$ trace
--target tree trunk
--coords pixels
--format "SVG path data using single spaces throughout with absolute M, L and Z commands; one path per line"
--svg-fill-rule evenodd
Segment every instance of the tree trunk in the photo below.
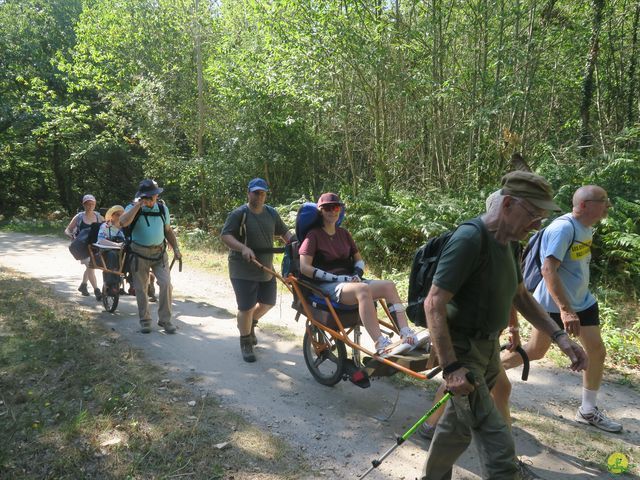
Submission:
M 592 140 L 590 124 L 590 109 L 594 92 L 594 72 L 598 54 L 599 44 L 599 36 L 601 28 L 605 0 L 593 0 L 593 14 L 590 46 L 585 67 L 585 71 L 582 89 L 582 99 L 580 107 L 581 129 L 581 133 L 579 145 L 581 156 L 586 157 L 591 146 Z
M 634 106 L 634 101 L 636 97 L 636 86 L 637 82 L 636 73 L 638 50 L 638 30 L 640 19 L 640 1 L 637 1 L 631 34 L 632 36 L 632 41 L 630 58 L 628 72 L 627 108 L 627 126 L 631 126 L 638 120 L 636 108 Z
M 203 143 L 205 127 L 205 115 L 204 96 L 202 54 L 202 44 L 200 23 L 198 19 L 199 5 L 199 0 L 195 0 L 194 17 L 195 43 L 196 64 L 197 74 L 197 113 L 198 123 L 196 135 L 196 145 L 198 161 L 200 162 L 199 170 L 199 179 L 201 191 L 200 206 L 200 227 L 206 227 L 206 217 L 207 209 L 205 189 L 206 181 L 205 168 L 203 160 L 204 156 L 204 148 Z

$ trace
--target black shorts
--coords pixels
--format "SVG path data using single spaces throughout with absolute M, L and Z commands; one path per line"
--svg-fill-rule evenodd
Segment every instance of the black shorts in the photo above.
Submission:
M 580 321 L 580 326 L 596 326 L 600 325 L 599 316 L 599 309 L 597 301 L 595 304 L 585 310 L 578 312 L 576 312 Z M 564 329 L 564 325 L 562 321 L 560 313 L 549 313 L 552 319 L 557 323 L 560 328 Z
M 239 311 L 244 311 L 251 310 L 257 303 L 275 306 L 277 295 L 277 289 L 276 280 L 274 276 L 270 281 L 262 282 L 240 279 L 235 279 L 231 278 L 231 282 L 234 290 Z

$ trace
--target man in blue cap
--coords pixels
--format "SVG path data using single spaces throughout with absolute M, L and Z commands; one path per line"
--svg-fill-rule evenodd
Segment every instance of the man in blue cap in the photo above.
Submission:
M 273 269 L 273 242 L 276 235 L 287 243 L 292 235 L 274 208 L 265 204 L 266 196 L 269 190 L 267 182 L 261 178 L 253 178 L 248 185 L 248 203 L 230 212 L 222 230 L 221 239 L 230 249 L 228 260 L 230 277 L 236 297 L 238 308 L 237 318 L 242 356 L 245 362 L 255 362 L 256 358 L 253 349 L 257 342 L 255 327 L 259 319 L 275 305 L 277 290 L 275 278 L 252 263 L 255 258 L 264 266 Z
M 175 234 L 170 225 L 169 209 L 157 196 L 164 191 L 153 179 L 145 179 L 139 185 L 135 202 L 127 206 L 120 218 L 120 224 L 124 227 L 129 227 L 130 233 L 130 244 L 131 254 L 133 258 L 130 265 L 136 296 L 142 333 L 150 333 L 152 324 L 147 295 L 149 280 L 149 273 L 152 269 L 159 286 L 158 325 L 162 327 L 166 333 L 171 334 L 176 333 L 176 326 L 171 322 L 172 310 L 172 289 L 166 243 L 172 247 L 175 257 L 180 259 L 181 255 Z

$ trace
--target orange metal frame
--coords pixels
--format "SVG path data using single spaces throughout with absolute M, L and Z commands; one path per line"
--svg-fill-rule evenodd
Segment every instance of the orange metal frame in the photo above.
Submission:
M 379 362 L 386 364 L 406 374 L 419 379 L 425 380 L 429 378 L 426 374 L 419 373 L 381 356 L 363 347 L 359 344 L 351 340 L 348 335 L 353 329 L 345 329 L 329 298 L 321 292 L 308 283 L 300 280 L 291 275 L 286 278 L 274 271 L 266 267 L 254 259 L 253 263 L 263 270 L 273 275 L 280 280 L 301 303 L 308 322 L 320 329 L 328 333 L 335 339 L 341 341 L 348 346 L 366 354 L 370 356 Z M 338 328 L 337 330 L 327 327 L 313 317 L 314 316 L 307 300 L 302 293 L 300 285 L 302 285 L 325 299 L 327 307 Z M 382 300 L 380 303 L 388 318 L 388 321 L 378 319 L 380 324 L 399 333 L 392 320 L 391 314 L 386 303 Z M 317 353 L 321 353 L 327 346 L 322 345 L 321 348 L 313 343 Z
M 119 271 L 112 270 L 108 268 L 104 259 L 102 252 L 102 250 L 98 247 L 98 255 L 94 254 L 93 245 L 90 245 L 88 249 L 91 261 L 91 268 L 95 268 L 105 272 L 120 275 L 124 275 L 124 266 L 127 254 L 125 250 L 120 248 L 119 255 Z M 96 258 L 100 259 L 100 265 L 97 261 Z

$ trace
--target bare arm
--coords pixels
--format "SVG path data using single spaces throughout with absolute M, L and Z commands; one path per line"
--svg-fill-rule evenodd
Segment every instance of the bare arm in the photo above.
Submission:
M 585 369 L 587 365 L 587 357 L 585 352 L 578 344 L 571 340 L 567 334 L 557 326 L 541 306 L 526 289 L 523 283 L 521 282 L 514 298 L 514 305 L 518 310 L 533 326 L 549 335 L 555 342 L 562 351 L 571 360 L 571 369 L 575 371 L 580 371 Z
M 572 309 L 561 280 L 558 274 L 558 270 L 561 264 L 561 261 L 552 256 L 548 256 L 544 261 L 541 267 L 541 272 L 548 290 L 553 300 L 559 308 L 561 317 L 567 333 L 577 336 L 580 334 L 580 322 L 578 316 Z
M 288 230 L 284 235 L 280 236 L 280 237 L 284 243 L 289 243 L 290 241 L 293 236 L 292 232 Z
M 120 215 L 120 225 L 123 227 L 129 226 L 142 207 L 143 203 L 142 199 L 139 199 L 130 210 L 126 211 Z
M 509 339 L 510 345 L 508 349 L 510 352 L 514 352 L 521 343 L 519 332 L 519 325 L 518 316 L 516 308 L 512 305 L 509 318 L 508 327 Z
M 172 248 L 174 252 L 175 258 L 181 259 L 182 257 L 178 244 L 177 239 L 173 230 L 170 225 L 164 224 L 164 231 L 165 237 Z
M 300 272 L 304 275 L 309 278 L 313 278 L 314 268 L 312 265 L 313 257 L 308 255 L 300 255 Z
M 76 214 L 72 219 L 66 228 L 64 232 L 68 237 L 72 239 L 74 238 L 73 233 L 77 225 L 78 214 Z
M 427 322 L 433 344 L 441 366 L 443 370 L 452 365 L 456 364 L 457 360 L 451 339 L 448 325 L 446 307 L 450 300 L 453 298 L 454 294 L 433 284 L 425 301 L 424 306 Z M 452 372 L 443 375 L 448 390 L 455 394 L 466 395 L 470 393 L 474 390 L 474 386 L 466 378 L 467 369 L 461 366 Z
M 255 254 L 252 249 L 245 245 L 230 234 L 224 234 L 226 235 L 221 235 L 221 239 L 229 249 L 236 251 L 241 252 L 243 257 L 246 261 L 250 261 L 256 258 Z

